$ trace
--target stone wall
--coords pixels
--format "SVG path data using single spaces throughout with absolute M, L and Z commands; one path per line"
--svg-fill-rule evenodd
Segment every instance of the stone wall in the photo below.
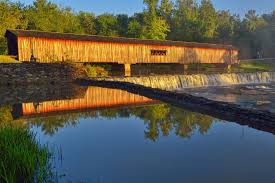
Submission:
M 85 77 L 86 75 L 85 71 L 82 69 L 80 65 L 65 64 L 57 63 L 48 64 L 34 63 L 24 63 L 20 64 L 0 64 L 0 85 L 27 85 L 32 84 L 36 85 L 43 84 L 54 84 L 71 83 L 77 78 L 81 77 Z

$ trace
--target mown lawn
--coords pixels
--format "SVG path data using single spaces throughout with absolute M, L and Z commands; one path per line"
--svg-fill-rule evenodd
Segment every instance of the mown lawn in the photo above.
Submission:
M 0 63 L 20 63 L 20 62 L 13 58 L 9 56 L 4 55 L 0 55 Z
M 260 61 L 254 60 L 256 61 L 252 60 L 254 61 L 243 61 L 235 68 L 245 71 L 255 71 L 253 72 L 258 71 L 275 71 L 275 60 L 269 60 L 263 61 L 265 60 L 258 60 Z
M 231 70 L 233 72 L 270 72 L 275 71 L 275 60 L 251 60 L 249 61 L 241 61 L 240 64 L 234 65 Z M 191 64 L 188 69 L 192 71 L 193 70 L 199 70 L 204 73 L 211 73 L 217 71 L 225 72 L 226 70 L 226 65 L 222 64 Z

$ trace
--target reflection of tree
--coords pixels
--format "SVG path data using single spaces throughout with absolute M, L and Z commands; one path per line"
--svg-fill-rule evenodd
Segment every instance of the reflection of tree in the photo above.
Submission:
M 12 121 L 13 119 L 11 111 L 11 107 L 9 106 L 3 106 L 5 107 L 1 107 L 0 110 L 0 126 L 2 126 L 2 125 Z
M 75 126 L 78 122 L 78 116 L 72 115 L 62 115 L 58 116 L 55 116 L 39 118 L 30 119 L 29 121 L 32 125 L 41 127 L 41 129 L 46 133 L 44 134 L 52 135 L 56 133 L 60 128 L 64 128 L 64 127 L 72 125 Z
M 159 130 L 161 130 L 164 136 L 168 136 L 170 131 L 175 130 L 175 134 L 182 137 L 187 138 L 191 137 L 194 130 L 199 129 L 200 133 L 203 134 L 207 132 L 211 125 L 213 121 L 212 117 L 206 116 L 201 114 L 195 113 L 174 107 L 163 104 L 159 105 L 149 106 L 145 108 L 140 108 L 134 111 L 133 114 L 144 120 L 148 124 L 147 131 L 145 131 L 145 137 L 150 139 L 154 141 L 158 138 L 159 134 Z
M 167 117 L 169 113 L 169 106 L 168 108 L 167 105 L 160 104 L 162 105 L 156 105 L 148 107 L 147 110 L 142 113 L 144 115 L 142 116 L 138 116 L 146 122 L 144 123 L 148 123 L 148 126 L 146 131 L 145 132 L 145 137 L 154 141 L 159 137 L 159 129 L 158 125 L 164 123 L 167 119 Z
M 198 128 L 199 130 L 202 134 L 206 132 L 208 130 L 212 122 L 212 118 L 207 116 L 196 113 L 191 112 L 182 110 L 173 110 L 173 112 L 172 117 L 174 118 L 173 121 L 174 126 L 176 135 L 186 138 L 190 138 L 191 137 L 194 130 Z M 210 121 L 210 125 L 209 124 Z
M 42 127 L 43 130 L 48 134 L 53 134 L 59 130 L 57 129 L 70 125 L 76 125 L 79 118 L 91 118 L 104 117 L 108 119 L 121 118 L 127 118 L 131 116 L 135 116 L 143 120 L 147 126 L 145 132 L 145 138 L 155 141 L 159 138 L 160 132 L 161 132 L 163 136 L 168 136 L 170 132 L 174 130 L 176 135 L 180 136 L 184 138 L 190 138 L 195 130 L 198 129 L 201 134 L 205 134 L 210 127 L 213 121 L 212 117 L 206 116 L 201 114 L 195 113 L 178 108 L 174 107 L 164 104 L 155 105 L 142 107 L 119 109 L 108 109 L 90 113 L 69 114 L 64 116 L 61 116 L 45 118 L 36 119 L 35 124 Z
M 118 111 L 113 109 L 105 109 L 107 110 L 103 110 L 99 112 L 101 117 L 104 117 L 108 119 L 117 118 L 118 116 Z
M 3 127 L 9 125 L 15 127 L 24 127 L 25 125 L 18 120 L 15 123 L 13 120 L 12 111 L 12 107 L 10 106 L 4 106 L 0 107 L 0 127 Z
M 29 121 L 31 125 L 41 127 L 42 131 L 46 134 L 50 135 L 54 135 L 60 129 L 70 126 L 76 126 L 78 123 L 80 118 L 85 118 L 83 119 L 98 117 L 98 116 L 96 112 L 88 112 L 86 113 L 72 113 L 61 115 L 45 117 L 37 118 L 30 119 Z
M 52 135 L 56 133 L 61 128 L 69 126 L 73 126 L 77 125 L 80 118 L 88 119 L 102 117 L 109 119 L 120 118 L 128 118 L 132 116 L 137 117 L 143 120 L 146 127 L 145 132 L 145 138 L 155 141 L 159 138 L 160 134 L 164 136 L 168 136 L 172 131 L 178 136 L 185 138 L 190 138 L 195 130 L 198 130 L 201 134 L 205 134 L 211 126 L 213 122 L 212 117 L 206 116 L 201 114 L 195 113 L 178 108 L 165 104 L 158 104 L 149 106 L 128 108 L 116 109 L 109 109 L 90 112 L 78 113 L 72 113 L 53 116 L 48 117 L 34 118 L 29 120 L 31 125 L 40 127 L 47 134 Z M 0 108 L 0 124 L 8 121 L 12 121 L 11 108 L 8 107 L 4 108 Z

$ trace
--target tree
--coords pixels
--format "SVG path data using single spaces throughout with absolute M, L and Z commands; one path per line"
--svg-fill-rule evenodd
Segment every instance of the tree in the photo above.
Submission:
M 90 35 L 96 34 L 95 17 L 96 16 L 92 13 L 89 13 L 80 11 L 78 15 L 78 17 L 79 21 L 84 33 L 87 34 L 92 34 Z
M 171 25 L 171 31 L 169 35 L 169 38 L 174 40 L 189 41 L 198 41 L 199 21 L 198 15 L 199 15 L 198 9 L 198 5 L 192 0 L 177 0 L 174 11 L 174 13 Z
M 235 44 L 240 48 L 241 48 L 240 52 L 240 56 L 243 58 L 257 58 L 260 53 L 261 55 L 264 51 L 268 42 L 263 40 L 270 40 L 272 39 L 272 35 L 268 33 L 266 29 L 267 27 L 267 23 L 262 17 L 257 15 L 255 10 L 250 10 L 246 13 L 245 17 L 241 23 L 240 30 L 239 28 L 238 36 L 236 39 Z M 268 35 L 269 39 L 265 37 Z
M 159 8 L 159 13 L 160 17 L 161 17 L 165 20 L 166 20 L 167 23 L 170 24 L 172 20 L 170 19 L 172 19 L 173 7 L 173 2 L 170 0 L 162 0 Z
M 105 14 L 98 16 L 96 19 L 96 27 L 97 33 L 98 35 L 107 36 L 118 36 L 117 23 L 117 19 L 114 15 L 110 14 Z
M 202 0 L 199 9 L 199 16 L 200 28 L 200 32 L 201 40 L 204 41 L 208 41 L 214 38 L 217 28 L 217 14 L 215 9 L 211 1 L 212 0 Z
M 257 15 L 255 10 L 249 10 L 245 15 L 244 21 L 243 22 L 246 30 L 251 33 L 252 32 L 257 31 L 255 30 L 263 27 L 267 24 L 266 23 L 265 20 L 261 17 L 260 17 Z
M 79 20 L 74 13 L 69 7 L 65 8 L 60 7 L 53 3 L 46 0 L 35 0 L 33 4 L 34 5 L 30 7 L 27 12 L 29 21 L 28 28 L 29 29 L 45 31 L 58 32 L 74 33 L 78 33 L 82 32 Z
M 218 18 L 217 25 L 217 36 L 219 41 L 224 44 L 227 43 L 232 43 L 233 37 L 235 33 L 235 20 L 233 16 L 231 15 L 229 11 L 220 11 L 221 12 L 218 12 L 217 20 Z
M 144 2 L 147 6 L 147 8 L 144 12 L 144 25 L 142 31 L 142 38 L 152 39 L 161 40 L 166 38 L 167 34 L 170 30 L 168 25 L 166 21 L 161 17 L 157 15 L 157 10 L 158 0 L 144 0 Z
M 142 30 L 143 28 L 141 24 L 135 19 L 134 19 L 130 21 L 128 27 L 127 35 L 128 37 L 137 38 L 141 38 L 142 36 Z
M 26 20 L 22 12 L 23 10 L 22 11 L 23 8 L 21 4 L 17 3 L 13 3 L 7 0 L 3 0 L 5 1 L 0 1 L 0 46 L 0 54 L 3 54 L 7 52 L 6 44 L 6 40 L 4 36 L 5 33 L 7 29 L 14 29 L 19 28 L 23 29 L 26 28 Z
M 119 36 L 126 37 L 127 35 L 128 29 L 129 19 L 128 15 L 122 14 L 120 14 L 116 16 L 117 18 L 117 29 Z

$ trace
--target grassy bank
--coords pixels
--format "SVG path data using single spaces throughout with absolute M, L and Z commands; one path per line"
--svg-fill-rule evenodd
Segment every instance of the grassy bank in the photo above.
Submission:
M 13 58 L 9 56 L 5 55 L 0 55 L 0 63 L 20 63 L 20 62 Z
M 33 133 L 26 129 L 8 127 L 4 127 L 0 129 L 0 182 L 7 183 L 13 183 L 22 182 L 27 183 L 32 182 L 45 183 L 51 182 L 50 179 L 52 176 L 52 172 L 50 171 L 49 162 L 50 154 L 47 147 L 41 145 L 37 142 Z
M 237 67 L 237 69 L 239 69 L 243 71 L 249 71 L 253 72 L 258 71 L 275 71 L 275 60 L 254 60 L 252 61 L 242 61 Z
M 240 64 L 234 65 L 231 70 L 233 72 L 270 72 L 275 71 L 275 60 L 248 60 L 246 61 L 241 61 Z M 227 69 L 225 64 L 190 64 L 188 68 L 189 71 L 196 71 L 196 70 L 203 73 L 222 72 L 227 72 Z

